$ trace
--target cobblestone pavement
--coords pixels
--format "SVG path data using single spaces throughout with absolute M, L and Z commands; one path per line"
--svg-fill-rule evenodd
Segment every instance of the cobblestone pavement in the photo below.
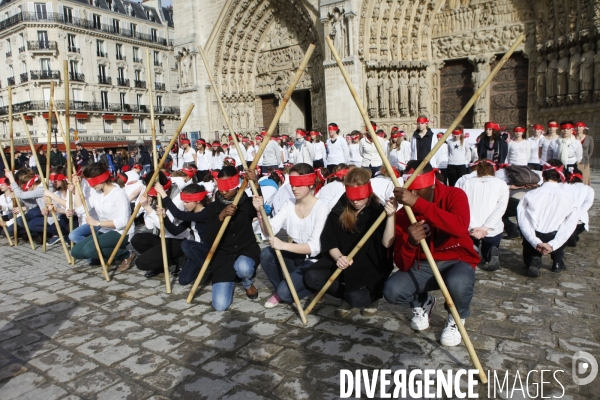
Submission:
M 0 238 L 0 399 L 226 399 L 280 398 L 285 399 L 339 399 L 339 369 L 466 369 L 472 365 L 465 347 L 445 348 L 437 343 L 447 314 L 440 305 L 433 311 L 432 328 L 418 334 L 409 329 L 410 311 L 383 302 L 376 317 L 366 318 L 355 312 L 343 320 L 333 316 L 339 300 L 328 297 L 309 317 L 309 326 L 303 327 L 292 306 L 281 306 L 268 310 L 262 305 L 271 292 L 262 269 L 258 275 L 259 300 L 249 301 L 240 285 L 236 286 L 233 304 L 227 312 L 215 312 L 210 305 L 210 288 L 202 288 L 191 305 L 185 302 L 189 289 L 175 284 L 172 295 L 166 295 L 161 279 L 145 279 L 139 270 L 116 274 L 111 282 L 105 282 L 98 267 L 89 267 L 80 262 L 74 267 L 67 266 L 60 246 L 53 247 L 45 254 L 24 244 L 12 249 Z M 587 351 L 600 360 L 600 245 L 600 214 L 596 203 L 591 213 L 592 232 L 584 233 L 578 248 L 566 251 L 567 271 L 559 275 L 550 272 L 547 258 L 540 279 L 525 278 L 518 240 L 502 242 L 500 271 L 492 272 L 478 271 L 471 316 L 465 324 L 485 370 L 511 373 L 511 385 L 518 371 L 525 386 L 527 370 L 565 370 L 557 375 L 565 390 L 564 399 L 600 399 L 600 377 L 587 386 L 574 385 L 571 375 L 571 356 L 577 351 Z M 546 374 L 544 396 L 561 396 L 562 388 Z M 540 376 L 533 373 L 528 384 L 540 383 Z M 486 387 L 480 386 L 481 398 L 488 398 Z M 523 398 L 521 391 L 515 391 L 512 398 Z

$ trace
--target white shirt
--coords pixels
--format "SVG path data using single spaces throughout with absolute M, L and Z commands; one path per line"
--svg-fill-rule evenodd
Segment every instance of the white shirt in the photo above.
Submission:
M 340 198 L 345 192 L 345 187 L 343 183 L 337 180 L 335 180 L 323 186 L 315 196 L 326 203 L 330 211 L 337 203 Z
M 410 161 L 410 143 L 403 139 L 400 145 L 400 149 L 393 149 L 388 151 L 388 158 L 393 167 L 397 167 L 401 171 L 403 171 L 408 161 Z
M 196 154 L 197 158 L 196 165 L 198 169 L 198 170 L 203 171 L 209 170 L 211 164 L 212 154 L 210 150 L 206 150 L 204 151 L 206 152 L 202 153 L 198 150 Z
M 250 162 L 253 161 L 256 154 L 256 150 L 254 146 L 249 146 L 246 150 L 245 148 L 246 154 L 246 161 Z
M 333 141 L 329 138 L 327 141 L 327 147 L 328 151 L 327 162 L 328 165 L 336 165 L 344 163 L 348 164 L 349 158 L 349 148 L 345 138 L 338 135 L 337 140 Z
M 242 165 L 242 163 L 241 158 L 236 149 L 235 146 L 231 146 L 231 147 L 229 151 L 229 156 L 235 160 L 236 164 L 236 166 L 238 166 Z M 246 160 L 247 154 L 245 149 L 240 143 L 240 146 L 242 153 L 244 159 Z
M 1 194 L 3 195 L 0 195 L 0 214 L 5 216 L 10 215 L 12 214 L 13 204 L 12 198 L 7 198 L 5 194 Z
M 262 156 L 262 165 L 267 166 L 279 165 L 281 162 L 281 149 L 278 143 L 274 140 L 270 140 L 265 149 Z
M 517 165 L 526 166 L 530 158 L 531 146 L 528 140 L 521 140 L 520 142 L 512 141 L 508 144 L 507 163 L 513 165 Z
M 359 151 L 362 158 L 362 167 L 380 167 L 383 163 L 381 158 L 377 150 L 375 143 L 370 141 L 363 137 L 359 143 Z M 382 148 L 384 148 L 385 144 L 383 140 L 378 137 L 379 142 Z
M 303 140 L 300 150 L 298 150 L 295 146 L 293 147 L 289 157 L 290 161 L 294 164 L 303 163 L 307 163 L 312 166 L 314 158 L 314 149 L 312 143 L 305 140 Z
M 321 142 L 313 142 L 314 156 L 314 160 L 324 160 L 326 155 L 325 143 Z M 325 162 L 325 167 L 327 166 Z
M 187 148 L 185 152 L 183 149 L 179 149 L 179 154 L 180 158 L 182 158 L 184 163 L 195 163 L 194 156 L 195 151 L 191 148 Z
M 540 164 L 545 164 L 548 160 L 558 158 L 558 152 L 559 148 L 558 137 L 552 140 L 548 140 L 546 137 L 542 137 L 539 141 L 539 146 L 542 150 L 540 160 Z
M 178 153 L 170 152 L 170 155 L 172 159 L 172 171 L 176 171 L 181 169 L 183 166 L 184 162 L 183 158 L 180 153 L 180 149 Z
M 517 207 L 518 223 L 524 238 L 535 248 L 538 244 L 543 243 L 540 239 L 536 237 L 536 232 L 545 233 L 557 232 L 555 238 L 547 243 L 554 249 L 560 248 L 568 239 L 575 230 L 580 213 L 578 208 L 572 206 L 575 204 L 574 198 L 560 187 L 558 183 L 554 182 L 545 182 L 540 188 L 527 192 Z
M 568 193 L 572 195 L 575 202 L 573 206 L 578 208 L 579 212 L 578 221 L 584 224 L 586 231 L 589 231 L 589 218 L 588 211 L 593 205 L 595 193 L 591 187 L 582 183 L 564 184 L 560 183 L 559 186 Z
M 444 169 L 448 167 L 448 146 L 441 146 L 437 153 L 436 154 L 429 163 L 433 166 L 433 162 L 434 158 L 436 161 L 436 167 L 433 168 L 437 168 Z
M 468 140 L 463 140 L 463 144 L 460 143 L 460 139 L 457 140 L 453 138 L 446 141 L 448 154 L 448 165 L 465 165 L 469 163 L 471 155 Z
M 447 168 L 447 148 L 445 149 L 443 145 L 438 152 L 434 155 L 430 161 L 431 166 L 434 168 Z M 411 145 L 411 160 L 417 160 L 417 141 L 416 136 L 420 133 L 416 132 L 411 138 L 410 147 Z M 443 151 L 446 156 L 445 164 L 443 166 L 438 162 L 440 154 Z M 437 144 L 438 140 L 437 135 L 433 134 L 431 141 L 431 150 Z
M 350 144 L 349 145 L 349 163 L 358 167 L 362 166 L 363 159 L 360 153 L 359 143 L 352 143 Z
M 370 180 L 373 191 L 378 197 L 382 205 L 385 205 L 388 200 L 393 196 L 394 185 L 391 179 L 382 175 L 378 175 Z M 401 186 L 404 182 L 402 177 L 398 178 Z
M 529 143 L 530 147 L 530 157 L 528 163 L 538 164 L 540 163 L 539 152 L 540 143 L 542 136 L 538 138 L 536 138 L 532 136 L 532 137 L 527 138 L 527 142 Z
M 223 168 L 223 164 L 225 157 L 225 153 L 218 153 L 214 156 L 211 156 L 211 168 L 209 169 L 216 170 L 220 170 Z
M 562 138 L 558 141 L 559 145 L 559 149 L 558 154 L 556 158 L 560 159 L 566 165 L 576 164 L 581 161 L 583 154 L 581 142 L 573 136 L 569 137 L 571 138 L 565 139 Z M 566 161 L 561 159 L 562 158 L 561 151 L 562 147 L 566 149 L 567 153 Z
M 128 198 L 124 190 L 114 183 L 113 188 L 106 196 L 102 191 L 96 191 L 91 189 L 88 201 L 88 207 L 90 211 L 94 210 L 97 214 L 99 221 L 113 221 L 115 228 L 109 228 L 103 227 L 100 232 L 116 231 L 122 234 L 130 218 L 131 212 Z M 79 214 L 84 213 L 83 204 L 75 210 Z M 128 233 L 131 236 L 134 231 L 133 223 Z
M 321 246 L 320 239 L 321 233 L 324 227 L 329 211 L 328 207 L 322 200 L 318 200 L 314 205 L 309 215 L 302 219 L 298 217 L 295 211 L 295 199 L 286 202 L 276 215 L 269 219 L 274 233 L 277 234 L 283 227 L 288 235 L 295 243 L 302 244 L 308 244 L 311 250 L 310 257 L 316 257 L 320 252 Z
M 509 186 L 502 180 L 492 176 L 478 177 L 476 176 L 462 181 L 461 186 L 455 185 L 467 193 L 470 211 L 470 220 L 469 229 L 481 227 L 485 227 L 489 228 L 486 237 L 493 237 L 501 234 L 504 228 L 502 218 L 507 208 L 509 197 Z
M 276 215 L 287 201 L 295 199 L 292 189 L 291 185 L 288 183 L 284 183 L 279 189 L 275 195 L 270 199 L 272 204 L 266 203 L 267 204 L 272 205 L 273 209 L 273 215 Z

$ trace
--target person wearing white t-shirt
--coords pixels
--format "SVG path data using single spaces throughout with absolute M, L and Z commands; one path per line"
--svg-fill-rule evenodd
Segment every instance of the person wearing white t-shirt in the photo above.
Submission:
M 449 158 L 448 153 L 448 146 L 441 146 L 434 158 L 436 159 L 437 167 L 439 171 L 443 178 L 442 182 L 447 185 L 448 162 Z M 444 136 L 441 132 L 434 136 L 436 137 L 436 142 Z
M 350 134 L 346 136 L 350 138 L 350 144 L 348 145 L 349 149 L 349 163 L 355 166 L 360 167 L 362 166 L 363 158 L 360 152 L 360 147 L 361 133 L 356 130 Z
M 555 120 L 550 120 L 548 123 L 548 133 L 540 139 L 539 146 L 539 150 L 538 155 L 540 159 L 540 163 L 542 166 L 549 160 L 558 158 L 559 143 L 558 142 L 559 137 L 558 133 L 559 123 Z
M 280 164 L 283 162 L 282 149 L 279 144 L 279 137 L 275 136 L 270 138 L 269 142 L 266 146 L 262 155 L 262 167 L 266 170 L 270 169 L 268 168 L 278 169 Z
M 211 162 L 212 154 L 210 150 L 206 148 L 206 143 L 205 139 L 198 139 L 196 142 L 197 149 L 196 156 L 197 178 L 202 179 L 211 168 Z
M 577 163 L 579 163 L 583 156 L 583 152 L 581 142 L 574 137 L 574 123 L 571 121 L 565 121 L 560 124 L 562 137 L 559 141 L 558 159 L 565 165 L 568 172 L 570 173 L 573 169 L 577 168 Z
M 393 167 L 395 167 L 400 171 L 404 171 L 406 165 L 410 159 L 411 154 L 410 143 L 405 140 L 406 136 L 404 131 L 400 130 L 396 127 L 393 127 L 391 133 L 391 137 L 387 147 L 388 158 Z
M 362 168 L 370 169 L 373 177 L 379 170 L 383 162 L 375 144 L 369 134 L 367 134 L 359 141 L 359 151 L 362 158 Z M 379 129 L 377 138 L 382 148 L 385 148 L 385 144 L 383 140 L 379 135 L 379 133 L 384 131 L 380 130 Z
M 527 138 L 527 142 L 529 143 L 530 147 L 530 157 L 527 165 L 533 170 L 542 171 L 542 165 L 540 164 L 539 149 L 539 145 L 543 135 L 544 129 L 543 125 L 539 124 L 535 124 L 533 127 L 534 135 Z
M 526 132 L 525 128 L 521 126 L 518 126 L 513 129 L 513 139 L 508 145 L 507 164 L 513 165 L 526 166 L 530 159 L 530 154 L 531 150 L 530 145 L 527 140 L 525 140 L 524 136 Z
M 327 154 L 326 150 L 325 145 L 322 140 L 322 133 L 315 131 L 311 131 L 310 134 L 314 151 L 314 157 L 313 164 L 314 168 L 318 168 L 327 167 L 327 161 L 326 163 Z
M 256 154 L 256 150 L 253 142 L 251 142 L 249 138 L 243 138 L 242 141 L 242 145 L 244 146 L 246 153 L 246 160 L 249 164 L 253 161 Z
M 328 126 L 329 139 L 327 141 L 327 148 L 328 152 L 327 161 L 328 168 L 332 169 L 339 164 L 348 164 L 349 158 L 349 150 L 348 145 L 345 139 L 340 137 L 340 130 L 337 124 L 331 122 Z
M 180 156 L 183 161 L 183 167 L 187 166 L 191 164 L 196 164 L 196 153 L 192 147 L 191 148 L 191 143 L 189 139 L 180 139 L 180 145 L 181 147 L 179 151 Z
M 572 205 L 579 210 L 579 215 L 576 229 L 575 230 L 567 242 L 567 246 L 572 247 L 576 247 L 580 234 L 585 231 L 589 231 L 590 228 L 588 211 L 593 205 L 595 194 L 594 189 L 583 183 L 584 177 L 582 171 L 575 169 L 570 175 L 568 183 L 563 183 L 559 184 L 565 191 L 573 196 L 576 203 Z
M 327 178 L 327 182 L 318 192 L 315 196 L 326 203 L 330 211 L 334 207 L 344 192 L 344 186 L 343 181 L 349 170 L 356 167 L 353 165 L 347 166 L 344 164 L 339 164 L 334 168 L 332 173 Z
M 457 181 L 464 175 L 468 173 L 467 165 L 468 165 L 471 157 L 469 145 L 465 138 L 463 129 L 459 127 L 453 131 L 451 136 L 446 142 L 448 154 L 448 164 L 447 168 L 448 182 L 449 186 L 455 186 Z

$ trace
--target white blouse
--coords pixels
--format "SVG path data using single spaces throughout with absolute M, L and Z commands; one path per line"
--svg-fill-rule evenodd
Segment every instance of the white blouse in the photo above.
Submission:
M 343 183 L 339 181 L 335 180 L 323 186 L 315 196 L 326 203 L 330 211 L 334 207 L 340 198 L 345 192 L 345 188 Z
M 538 164 L 540 163 L 539 152 L 539 144 L 542 137 L 536 138 L 532 136 L 532 137 L 527 138 L 527 142 L 529 143 L 530 147 L 530 157 L 528 163 Z
M 117 185 L 113 184 L 114 188 L 106 195 L 101 191 L 91 190 L 88 200 L 88 208 L 96 212 L 99 221 L 113 221 L 115 228 L 108 228 L 104 227 L 99 231 L 105 233 L 114 230 L 122 234 L 130 218 L 131 212 L 128 198 L 124 190 Z M 79 214 L 84 213 L 83 204 L 75 210 Z M 133 223 L 128 233 L 131 236 L 134 231 Z
M 161 226 L 159 217 L 155 210 L 152 214 L 148 214 L 144 208 L 144 220 L 146 228 L 150 230 L 156 229 L 160 230 Z M 168 229 L 165 229 L 165 238 L 184 239 L 188 239 L 190 235 L 189 229 L 187 229 L 183 232 L 176 236 L 170 233 Z M 178 193 L 172 200 L 175 206 L 181 211 L 185 211 L 184 205 Z M 166 215 L 173 224 L 177 226 L 182 222 L 174 217 L 168 209 Z
M 467 194 L 470 212 L 470 220 L 469 229 L 472 229 L 484 226 L 490 229 L 485 237 L 493 237 L 501 234 L 504 228 L 502 218 L 507 208 L 509 197 L 509 186 L 502 180 L 492 176 L 479 177 L 475 176 L 461 182 L 460 188 Z
M 328 165 L 337 165 L 343 163 L 347 163 L 349 160 L 349 150 L 348 145 L 345 138 L 339 135 L 335 141 L 333 141 L 330 139 L 327 140 L 327 147 L 328 151 L 327 162 Z
M 518 142 L 516 141 L 511 141 L 508 145 L 507 163 L 513 165 L 517 165 L 526 166 L 529 161 L 530 157 L 531 147 L 528 140 L 522 140 Z
M 470 161 L 470 150 L 469 145 L 467 139 L 463 140 L 463 144 L 461 146 L 460 140 L 451 139 L 446 141 L 448 152 L 448 165 L 467 165 Z

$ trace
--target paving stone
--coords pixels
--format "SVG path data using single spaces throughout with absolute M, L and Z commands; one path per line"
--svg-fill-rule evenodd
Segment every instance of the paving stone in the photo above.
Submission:
M 485 324 L 480 332 L 483 334 L 495 337 L 505 338 L 508 339 L 512 339 L 516 338 L 519 333 L 519 329 L 509 326 L 505 325 L 489 324 Z
M 153 328 L 157 328 L 169 325 L 176 319 L 178 318 L 178 314 L 167 312 L 156 312 L 144 318 L 141 321 L 143 324 Z
M 156 331 L 150 328 L 145 328 L 139 331 L 134 331 L 127 334 L 124 338 L 126 341 L 133 342 L 139 342 L 147 339 L 156 335 Z
M 278 384 L 283 378 L 285 376 L 269 369 L 261 367 L 254 366 L 238 373 L 231 378 L 237 382 L 259 390 L 268 390 Z
M 513 341 L 506 340 L 499 343 L 498 347 L 498 351 L 502 353 L 507 354 L 516 358 L 521 358 L 528 359 L 536 361 L 540 358 L 540 354 L 539 347 L 531 345 L 521 343 Z
M 142 346 L 150 350 L 161 353 L 169 353 L 179 346 L 184 343 L 179 339 L 172 336 L 162 335 L 149 340 L 143 343 Z
M 192 382 L 185 384 L 174 393 L 174 398 L 211 400 L 215 400 L 223 398 L 222 396 L 232 390 L 233 385 L 225 380 L 218 380 L 207 377 L 202 377 Z
M 237 352 L 237 356 L 250 359 L 255 361 L 262 362 L 274 356 L 277 352 L 284 347 L 273 344 L 262 342 L 251 342 Z
M 245 361 L 237 358 L 221 357 L 215 357 L 201 367 L 204 370 L 216 376 L 223 377 L 229 377 L 234 373 L 242 369 L 249 364 Z
M 121 344 L 121 340 L 117 339 L 111 340 L 103 337 L 99 337 L 76 348 L 78 351 L 86 355 L 107 366 L 109 366 L 128 357 L 140 349 L 136 347 L 131 347 L 126 344 Z
M 225 351 L 231 351 L 242 346 L 248 342 L 250 338 L 244 335 L 225 331 L 221 331 L 216 334 L 203 342 L 207 346 L 216 348 Z
M 316 381 L 318 381 L 339 387 L 340 381 L 340 369 L 348 369 L 348 363 L 344 363 L 331 360 L 319 359 L 306 371 L 306 377 Z M 295 364 L 296 370 L 292 371 L 298 373 L 302 372 L 301 366 L 306 364 L 307 360 L 305 359 L 297 359 L 303 364 Z M 288 370 L 286 369 L 274 364 L 275 360 L 270 364 L 276 366 L 284 371 Z
M 272 339 L 275 343 L 287 346 L 300 346 L 309 341 L 313 338 L 312 334 L 304 330 L 298 329 L 293 329 L 282 332 Z
M 118 382 L 119 378 L 117 375 L 105 370 L 98 370 L 81 377 L 74 381 L 69 383 L 69 387 L 78 394 L 84 397 L 90 397 L 101 392 L 104 389 Z
M 182 312 L 182 315 L 192 317 L 202 316 L 210 310 L 212 309 L 211 307 L 204 305 L 193 305 L 193 307 L 186 310 Z M 187 304 L 185 301 L 183 302 Z M 168 304 L 167 307 L 169 306 Z
M 190 318 L 184 318 L 178 320 L 169 326 L 163 329 L 169 332 L 176 334 L 181 334 L 187 332 L 200 325 L 201 323 Z
M 56 339 L 59 343 L 65 346 L 70 347 L 75 347 L 87 342 L 91 340 L 97 336 L 95 333 L 83 331 L 79 331 L 72 334 L 67 334 L 60 337 Z
M 266 400 L 266 398 L 257 394 L 256 393 L 245 390 L 239 390 L 241 391 L 237 391 L 234 393 L 228 394 L 220 398 L 223 400 Z
M 330 339 L 319 339 L 309 345 L 308 349 L 327 355 L 332 356 L 337 356 L 344 351 L 348 351 L 353 344 L 349 341 L 341 339 L 332 338 Z
M 18 358 L 26 361 L 36 357 L 44 353 L 57 348 L 57 346 L 49 341 L 40 341 L 24 346 L 12 351 L 13 355 Z
M 186 334 L 186 338 L 193 341 L 200 342 L 219 331 L 220 329 L 214 326 L 210 325 L 202 325 L 191 331 Z
M 307 399 L 311 398 L 310 393 L 311 393 L 312 385 L 308 382 L 295 377 L 291 379 L 286 379 L 275 389 L 273 393 L 280 398 Z
M 139 353 L 123 361 L 116 366 L 117 370 L 124 372 L 122 373 L 130 374 L 137 378 L 152 373 L 167 364 L 168 360 L 156 354 L 148 352 L 142 352 L 144 353 Z
M 173 351 L 169 355 L 169 357 L 185 363 L 192 366 L 198 366 L 202 364 L 212 357 L 218 353 L 215 349 L 209 349 L 201 347 L 195 344 L 184 344 Z
M 0 366 L 0 382 L 1 382 L 7 379 L 10 379 L 27 371 L 27 368 L 21 362 L 15 361 L 16 362 L 11 362 L 7 364 Z
M 378 347 L 372 346 L 367 346 L 360 344 L 354 344 L 348 351 L 340 352 L 340 356 L 346 360 L 377 368 L 379 366 L 384 364 L 392 357 L 393 353 Z
M 194 371 L 179 365 L 171 364 L 149 376 L 145 377 L 143 380 L 152 386 L 164 391 L 169 390 L 180 384 L 190 376 L 194 375 Z
M 2 396 L 3 400 L 9 400 L 16 399 L 29 392 L 33 390 L 45 381 L 43 377 L 35 373 L 31 372 L 26 372 L 26 373 L 19 375 L 12 379 L 2 386 Z
M 53 400 L 61 398 L 68 394 L 67 391 L 60 387 L 55 385 L 44 384 L 44 385 L 39 386 L 33 390 L 28 392 L 18 398 L 21 400 L 38 400 L 42 399 L 47 400 Z
M 12 350 L 17 349 L 23 346 L 36 342 L 42 338 L 41 334 L 33 332 L 28 332 L 11 338 L 0 342 L 0 347 L 6 350 Z

